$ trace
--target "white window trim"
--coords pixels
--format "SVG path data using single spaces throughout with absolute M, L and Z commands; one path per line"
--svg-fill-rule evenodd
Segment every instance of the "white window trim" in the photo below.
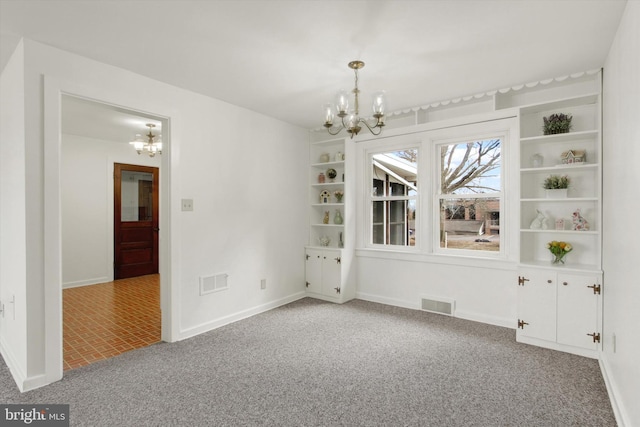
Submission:
M 518 139 L 519 131 L 517 116 L 513 111 L 506 110 L 478 117 L 470 117 L 452 120 L 440 124 L 436 123 L 394 130 L 384 136 L 373 139 L 357 139 L 358 151 L 358 179 L 362 179 L 359 199 L 360 225 L 358 229 L 358 256 L 369 254 L 390 259 L 404 259 L 416 261 L 458 264 L 481 264 L 485 262 L 504 268 L 518 261 L 518 230 L 512 228 L 517 226 L 520 213 L 517 202 L 519 153 Z M 437 145 L 456 140 L 483 139 L 484 135 L 501 138 L 501 159 L 502 185 L 500 218 L 501 222 L 501 252 L 456 250 L 439 248 L 439 242 L 434 231 L 436 226 L 439 234 L 439 224 L 435 224 L 434 209 L 435 192 L 439 190 L 439 177 L 435 176 L 439 167 L 434 156 Z M 416 246 L 375 245 L 371 243 L 372 220 L 370 207 L 372 174 L 370 165 L 372 154 L 400 150 L 409 148 L 418 148 L 418 186 L 416 226 Z M 467 138 L 460 136 L 466 133 Z
M 416 253 L 421 251 L 422 242 L 418 239 L 415 246 L 393 245 L 376 244 L 372 243 L 372 228 L 373 222 L 371 204 L 373 200 L 416 200 L 416 209 L 421 209 L 421 195 L 420 182 L 417 186 L 417 196 L 387 197 L 372 197 L 371 186 L 373 181 L 372 168 L 373 155 L 409 149 L 418 149 L 418 159 L 422 156 L 421 150 L 422 140 L 421 135 L 411 134 L 409 135 L 400 135 L 391 139 L 387 138 L 382 138 L 368 142 L 362 151 L 361 172 L 357 175 L 364 178 L 361 187 L 360 208 L 362 223 L 358 239 L 361 247 L 377 250 L 405 253 Z M 421 220 L 416 217 L 416 231 L 421 228 Z M 418 169 L 418 180 L 420 180 L 421 169 Z

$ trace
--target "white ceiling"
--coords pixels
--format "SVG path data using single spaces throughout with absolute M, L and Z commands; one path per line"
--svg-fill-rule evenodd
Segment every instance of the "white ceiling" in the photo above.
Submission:
M 367 65 L 360 73 L 360 88 L 366 105 L 371 93 L 380 89 L 386 90 L 392 111 L 601 67 L 604 61 L 626 3 L 622 0 L 382 0 L 376 1 L 338 0 L 179 0 L 146 1 L 136 0 L 0 0 L 0 64 L 3 69 L 16 43 L 22 36 L 262 113 L 305 128 L 315 128 L 321 125 L 323 104 L 333 100 L 336 90 L 353 88 L 353 72 L 345 65 L 352 60 L 361 58 Z

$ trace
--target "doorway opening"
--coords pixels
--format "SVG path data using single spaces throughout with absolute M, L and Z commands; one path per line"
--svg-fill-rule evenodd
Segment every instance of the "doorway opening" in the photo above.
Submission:
M 138 154 L 130 144 L 136 133 L 144 133 L 147 123 L 155 123 L 157 129 L 167 128 L 168 120 L 63 93 L 61 97 L 60 185 L 62 256 L 62 318 L 63 370 L 71 369 L 161 341 L 162 335 L 160 257 L 159 237 L 161 218 L 167 215 L 167 204 L 161 205 L 161 196 L 160 169 L 168 164 L 161 154 L 153 158 Z

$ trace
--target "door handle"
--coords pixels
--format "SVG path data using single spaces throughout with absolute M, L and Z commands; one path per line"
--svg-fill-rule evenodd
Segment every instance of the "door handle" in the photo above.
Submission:
M 154 227 L 153 230 L 154 232 L 158 232 L 159 230 L 159 228 L 158 227 Z

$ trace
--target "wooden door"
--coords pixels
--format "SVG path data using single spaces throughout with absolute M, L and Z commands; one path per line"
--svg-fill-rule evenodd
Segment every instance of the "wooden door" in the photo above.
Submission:
M 159 175 L 159 168 L 115 163 L 114 168 L 114 279 L 120 279 L 158 273 Z

